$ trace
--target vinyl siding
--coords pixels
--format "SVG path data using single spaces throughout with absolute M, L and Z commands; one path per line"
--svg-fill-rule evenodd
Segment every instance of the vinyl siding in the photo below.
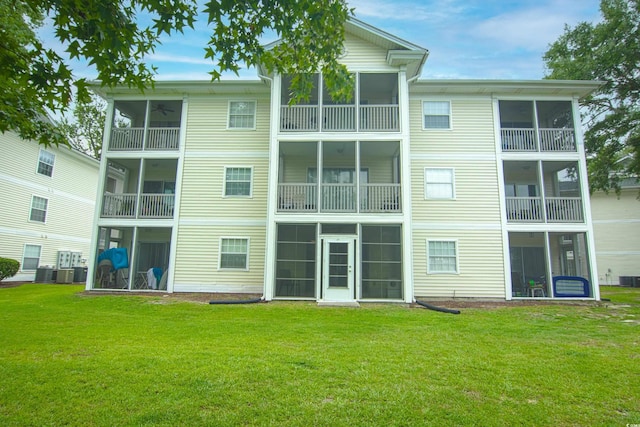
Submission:
M 52 178 L 36 173 L 40 147 L 37 143 L 21 140 L 15 133 L 0 134 L 0 198 L 6 202 L 0 212 L 0 256 L 12 258 L 21 262 L 25 244 L 41 245 L 42 249 L 40 261 L 40 265 L 55 265 L 57 261 L 57 250 L 69 250 L 81 252 L 86 257 L 89 252 L 98 179 L 98 162 L 73 153 L 66 148 L 50 147 L 46 149 L 55 155 L 55 159 Z M 33 195 L 48 199 L 46 223 L 30 221 L 31 200 Z
M 390 67 L 386 62 L 387 50 L 373 45 L 358 37 L 348 33 L 345 36 L 346 55 L 339 60 L 350 70 L 367 70 L 384 71 L 397 72 L 397 68 Z
M 591 202 L 597 266 L 600 284 L 619 284 L 619 276 L 640 276 L 640 203 L 637 199 L 638 189 L 623 189 L 619 198 L 614 193 L 607 195 L 599 191 L 591 196 Z
M 249 293 L 262 293 L 264 278 L 265 240 L 266 226 L 249 226 L 235 225 L 231 220 L 227 225 L 213 226 L 180 226 L 178 234 L 175 269 L 174 290 L 178 292 L 226 292 Z M 249 238 L 249 270 L 218 270 L 220 242 L 221 237 Z
M 504 270 L 501 232 L 497 230 L 428 230 L 414 230 L 413 237 L 414 267 L 414 294 L 418 297 L 435 297 L 446 298 L 463 297 L 486 298 L 505 298 Z M 459 274 L 427 274 L 427 240 L 456 240 L 457 243 Z

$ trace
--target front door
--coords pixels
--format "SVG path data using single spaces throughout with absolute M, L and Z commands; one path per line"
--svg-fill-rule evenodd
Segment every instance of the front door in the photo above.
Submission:
M 347 237 L 327 237 L 323 239 L 323 257 L 322 278 L 323 300 L 328 301 L 355 301 L 354 286 L 354 239 Z

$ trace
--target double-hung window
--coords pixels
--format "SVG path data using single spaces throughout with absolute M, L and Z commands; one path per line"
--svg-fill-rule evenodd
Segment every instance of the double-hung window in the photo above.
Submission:
M 249 239 L 245 238 L 222 238 L 220 244 L 220 248 L 219 269 L 237 269 L 248 270 L 248 259 Z
M 32 245 L 26 244 L 24 248 L 22 264 L 21 271 L 35 270 L 39 267 L 41 252 L 41 245 Z
M 30 220 L 36 222 L 40 222 L 45 223 L 46 221 L 47 208 L 48 204 L 48 199 L 36 196 L 32 196 L 32 200 L 30 214 Z
M 255 129 L 256 103 L 255 101 L 229 101 L 229 110 L 228 129 Z
M 455 199 L 455 179 L 454 169 L 450 168 L 425 168 L 425 199 Z
M 427 271 L 429 274 L 434 273 L 458 273 L 457 254 L 457 241 L 435 240 L 429 240 L 427 243 L 427 256 L 428 260 Z
M 224 196 L 251 197 L 252 171 L 252 167 L 225 167 L 225 173 Z
M 423 129 L 451 129 L 451 105 L 450 101 L 423 101 Z
M 53 169 L 55 160 L 55 155 L 43 149 L 40 149 L 38 162 L 37 173 L 43 175 L 51 177 L 53 173 Z

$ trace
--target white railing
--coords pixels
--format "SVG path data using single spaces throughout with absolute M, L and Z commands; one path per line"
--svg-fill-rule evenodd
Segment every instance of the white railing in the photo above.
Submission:
M 141 194 L 140 199 L 139 207 L 140 205 L 139 216 L 141 218 L 172 218 L 173 216 L 175 196 L 172 194 Z
M 301 106 L 281 106 L 281 131 L 290 132 L 317 131 L 318 129 L 318 105 L 303 105 Z
M 109 144 L 109 151 L 133 151 L 142 150 L 143 146 L 144 132 L 144 128 L 112 128 L 111 137 Z
M 360 212 L 401 212 L 401 200 L 400 196 L 401 192 L 401 184 L 363 184 L 360 188 Z
M 541 151 L 567 151 L 576 152 L 575 134 L 573 129 L 565 128 L 557 128 L 553 129 L 539 129 L 540 137 L 540 143 Z
M 508 128 L 501 129 L 502 151 L 538 151 L 538 147 L 543 151 L 549 152 L 566 151 L 576 152 L 575 134 L 573 129 L 567 128 L 547 128 L 538 130 L 538 140 L 536 140 L 536 130 L 532 128 Z
M 143 149 L 152 150 L 169 150 L 173 151 L 178 150 L 180 129 L 179 127 L 172 127 L 168 128 L 149 128 L 147 132 L 147 138 L 146 145 L 144 142 L 145 128 L 113 128 L 111 134 L 111 139 L 109 145 L 109 151 L 142 151 Z
M 501 133 L 502 147 L 503 151 L 537 151 L 537 147 L 535 135 L 535 130 L 531 128 L 509 128 L 505 129 L 501 129 Z
M 321 204 L 322 202 L 321 209 L 324 212 L 355 212 L 356 208 L 356 184 L 331 184 L 323 183 L 321 187 Z
M 546 203 L 547 217 L 548 222 L 584 222 L 584 217 L 582 207 L 582 199 L 579 197 L 547 197 L 545 200 Z
M 278 211 L 283 212 L 311 212 L 316 211 L 317 191 L 317 184 L 290 184 L 280 183 L 278 186 Z
M 515 222 L 541 222 L 543 219 L 541 205 L 541 197 L 507 197 L 506 200 L 507 220 Z
M 398 105 L 364 105 L 360 107 L 360 131 L 399 131 L 399 109 Z
M 322 130 L 327 131 L 356 131 L 355 115 L 356 109 L 355 105 L 325 105 L 323 108 L 323 115 Z
M 137 195 L 135 194 L 117 194 L 105 193 L 103 198 L 102 213 L 101 217 L 122 218 L 135 218 Z
M 101 216 L 107 218 L 172 218 L 174 209 L 175 197 L 173 194 L 143 194 L 139 197 L 136 193 L 122 194 L 117 194 L 105 193 L 103 199 L 102 212 Z
M 149 128 L 146 145 L 146 149 L 151 150 L 178 150 L 179 146 L 179 140 L 180 128 L 172 127 L 166 128 Z

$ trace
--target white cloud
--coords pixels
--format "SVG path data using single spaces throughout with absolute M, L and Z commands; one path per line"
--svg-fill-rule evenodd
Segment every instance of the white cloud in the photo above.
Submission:
M 178 65 L 183 64 L 188 64 L 201 65 L 212 66 L 213 62 L 209 59 L 202 57 L 188 56 L 180 55 L 176 55 L 169 53 L 152 53 L 145 57 L 146 62 L 162 62 L 173 63 Z M 204 50 L 201 55 L 204 56 Z

